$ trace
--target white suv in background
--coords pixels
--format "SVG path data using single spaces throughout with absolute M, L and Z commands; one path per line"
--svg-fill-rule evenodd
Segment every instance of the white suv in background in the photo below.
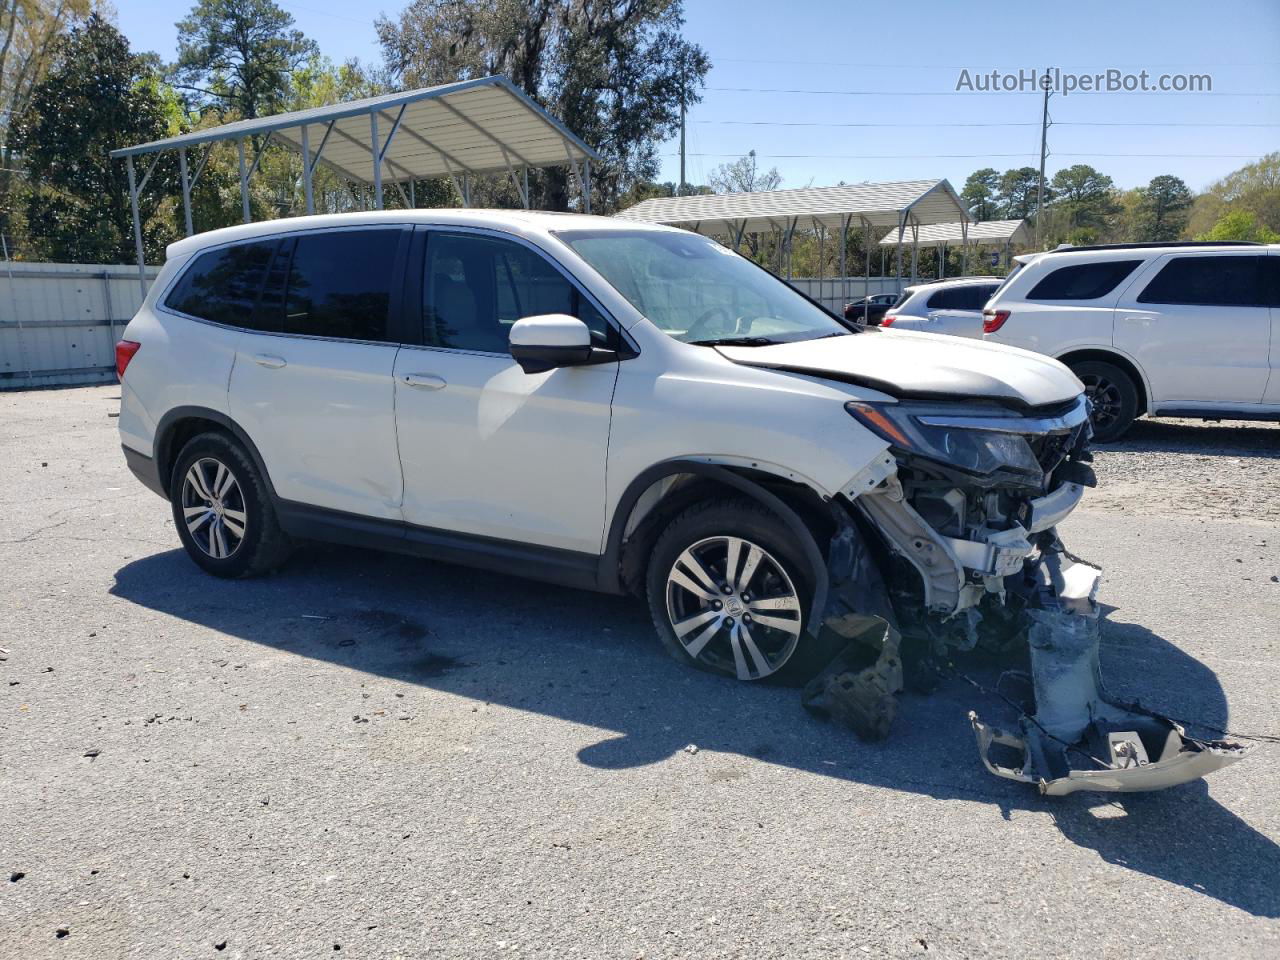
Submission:
M 886 312 L 880 325 L 933 333 L 973 338 L 982 338 L 983 307 L 1002 282 L 1002 277 L 969 277 L 933 281 L 906 287 L 899 301 Z
M 1023 263 L 988 302 L 984 317 L 984 341 L 1032 349 L 1063 361 L 1082 380 L 1092 401 L 1095 436 L 1100 441 L 1117 439 L 1139 415 L 1232 419 L 1280 420 L 1280 245 L 1186 243 L 1155 245 L 1114 245 L 1069 249 L 1015 258 Z

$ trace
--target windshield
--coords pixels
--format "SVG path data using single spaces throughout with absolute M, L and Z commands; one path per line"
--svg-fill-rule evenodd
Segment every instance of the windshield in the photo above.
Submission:
M 850 333 L 846 327 L 779 279 L 711 239 L 694 234 L 647 230 L 558 231 L 557 236 L 592 266 L 644 316 L 665 333 L 683 342 L 704 344 L 737 343 L 749 346 L 812 339 Z

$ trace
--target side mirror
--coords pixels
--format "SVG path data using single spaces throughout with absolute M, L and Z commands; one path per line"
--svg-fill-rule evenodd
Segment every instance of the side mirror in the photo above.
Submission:
M 548 314 L 523 318 L 513 324 L 509 333 L 509 351 L 526 374 L 540 373 L 557 368 L 583 364 L 590 360 L 592 352 L 590 332 L 585 322 L 566 314 Z

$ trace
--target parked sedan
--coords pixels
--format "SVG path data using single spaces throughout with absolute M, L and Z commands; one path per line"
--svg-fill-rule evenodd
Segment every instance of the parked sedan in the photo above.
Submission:
M 881 325 L 947 335 L 974 338 L 982 338 L 982 311 L 985 304 L 1000 286 L 1002 278 L 990 277 L 972 277 L 936 281 L 907 287 L 898 303 L 881 321 Z
M 899 298 L 897 294 L 888 293 L 866 296 L 845 304 L 843 313 L 846 320 L 857 322 L 864 322 L 870 325 L 879 325 L 886 311 L 896 303 Z

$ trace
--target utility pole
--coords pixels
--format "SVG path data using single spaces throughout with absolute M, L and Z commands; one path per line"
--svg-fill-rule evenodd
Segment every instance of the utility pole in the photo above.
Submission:
M 677 189 L 677 195 L 685 195 L 686 173 L 686 139 L 685 130 L 686 124 L 685 120 L 686 114 L 686 57 L 682 52 L 681 61 L 680 124 L 680 144 L 679 148 L 680 164 L 679 183 Z
M 1042 226 L 1043 216 L 1045 171 L 1047 151 L 1047 130 L 1049 125 L 1048 110 L 1051 83 L 1049 73 L 1047 69 L 1041 79 L 1043 90 L 1042 131 L 1036 212 L 1035 231 L 1035 244 L 1038 251 L 1041 247 Z

